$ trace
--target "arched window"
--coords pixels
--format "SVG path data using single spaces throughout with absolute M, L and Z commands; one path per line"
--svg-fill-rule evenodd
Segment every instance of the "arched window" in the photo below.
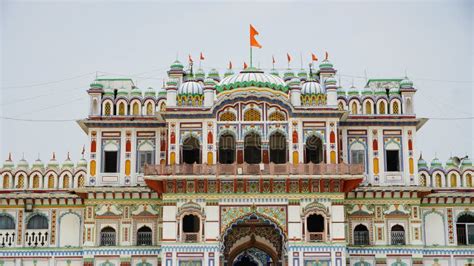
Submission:
M 425 174 L 420 174 L 419 179 L 419 185 L 422 186 L 426 186 L 426 178 Z
M 370 244 L 369 235 L 369 231 L 365 225 L 359 224 L 354 229 L 354 245 L 368 245 Z
M 261 141 L 260 137 L 257 133 L 253 132 L 248 134 L 247 134 L 244 139 L 244 159 L 246 163 L 253 164 L 257 164 L 261 162 Z
M 113 113 L 112 112 L 111 104 L 112 103 L 108 102 L 106 103 L 105 104 L 104 111 L 104 115 L 109 116 Z
M 386 111 L 384 110 L 386 109 L 385 106 L 385 101 L 381 101 L 379 105 L 379 112 L 377 113 L 381 114 L 385 114 Z
M 244 121 L 261 121 L 261 116 L 259 111 L 255 109 L 248 109 L 244 114 Z
M 271 121 L 285 121 L 285 114 L 281 112 L 277 111 L 274 111 L 274 112 L 270 114 L 269 119 Z
M 219 163 L 224 164 L 231 164 L 235 162 L 235 152 L 236 154 L 235 145 L 236 147 L 234 135 L 227 133 L 226 134 L 222 134 L 219 139 Z
M 48 229 L 48 221 L 46 217 L 42 215 L 37 214 L 32 217 L 29 220 L 27 224 L 27 229 L 40 229 L 38 230 L 44 229 Z
M 184 216 L 182 220 L 182 224 L 183 240 L 186 242 L 197 242 L 199 238 L 200 224 L 200 220 L 198 216 L 191 214 L 189 214 Z
M 18 189 L 20 189 L 24 187 L 24 174 L 23 176 L 22 174 L 18 176 L 16 187 Z
M 401 156 L 400 152 L 400 148 L 398 144 L 393 142 L 391 142 L 386 145 L 385 150 L 386 171 L 389 172 L 399 172 L 401 168 L 401 161 L 400 156 Z
M 138 102 L 136 102 L 133 104 L 132 111 L 133 115 L 139 115 L 139 109 L 140 107 Z
M 354 102 L 356 101 L 352 102 L 351 109 L 351 113 L 354 114 L 358 114 L 358 107 L 356 102 Z
M 275 133 L 271 135 L 269 139 L 270 161 L 277 164 L 282 164 L 287 162 L 287 149 L 286 138 L 283 134 L 279 132 L 275 132 Z
M 236 117 L 235 114 L 229 111 L 227 111 L 223 113 L 220 116 L 220 121 L 236 121 Z
M 116 244 L 116 233 L 115 229 L 109 226 L 105 227 L 100 231 L 100 246 L 115 246 Z
M 182 150 L 183 162 L 188 164 L 199 163 L 200 163 L 201 152 L 200 147 L 200 143 L 198 139 L 196 137 L 190 136 L 184 140 L 182 146 Z
M 372 103 L 370 101 L 366 101 L 365 106 L 365 110 L 366 114 L 372 114 Z
M 472 175 L 468 173 L 467 175 L 466 173 L 466 179 L 465 186 L 468 187 L 472 187 L 473 185 L 472 179 Z
M 405 231 L 403 227 L 403 226 L 397 224 L 397 225 L 392 226 L 391 231 L 391 245 L 405 245 Z
M 146 111 L 147 115 L 153 115 L 153 104 L 150 102 L 149 101 L 146 107 Z
M 338 110 L 342 111 L 343 109 L 344 111 L 344 106 L 343 102 L 339 102 L 338 105 Z
M 0 215 L 0 230 L 10 230 L 15 229 L 15 223 L 13 218 L 7 215 Z
M 48 177 L 48 187 L 49 189 L 53 189 L 54 187 L 54 177 L 51 173 Z
M 457 176 L 455 174 L 451 174 L 450 177 L 450 186 L 453 187 L 457 187 Z
M 116 142 L 109 142 L 103 147 L 103 151 L 102 168 L 103 173 L 115 173 L 119 172 L 119 150 L 118 143 Z
M 305 163 L 321 163 L 323 160 L 323 145 L 322 140 L 318 137 L 313 135 L 307 139 L 305 146 Z
M 37 175 L 36 174 L 33 178 L 33 188 L 37 189 L 38 187 L 39 189 L 40 183 L 40 177 Z
M 143 226 L 137 230 L 137 246 L 148 246 L 152 245 L 152 231 L 150 227 L 146 226 Z
M 442 187 L 442 178 L 440 174 L 439 173 L 435 175 L 435 187 Z
M 65 188 L 69 188 L 70 182 L 70 177 L 67 175 L 66 174 L 63 178 L 63 186 L 61 187 Z
M 6 174 L 4 175 L 3 176 L 3 186 L 4 190 L 6 188 L 10 188 L 10 177 Z
M 398 101 L 394 101 L 393 103 L 392 112 L 394 114 L 399 114 L 399 106 Z
M 80 175 L 78 181 L 78 187 L 80 188 L 84 187 L 85 183 L 84 175 Z
M 313 242 L 324 242 L 325 240 L 325 219 L 322 215 L 316 214 L 312 214 L 307 217 L 306 222 L 306 226 L 308 234 L 308 241 Z
M 457 239 L 458 245 L 474 245 L 474 214 L 470 213 L 466 214 L 464 214 L 459 217 L 456 224 L 457 235 Z
M 125 104 L 124 102 L 120 102 L 119 105 L 118 111 L 118 115 L 122 115 L 121 116 L 125 115 Z
M 153 165 L 155 162 L 155 148 L 153 144 L 149 142 L 144 142 L 138 147 L 137 154 L 137 169 L 139 173 L 144 173 L 144 168 L 146 164 L 149 165 Z
M 350 163 L 353 164 L 361 164 L 365 166 L 365 158 L 366 156 L 365 147 L 362 143 L 358 142 L 354 142 L 350 147 Z

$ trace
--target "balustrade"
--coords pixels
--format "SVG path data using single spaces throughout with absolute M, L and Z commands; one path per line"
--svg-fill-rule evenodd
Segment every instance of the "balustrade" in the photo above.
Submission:
M 48 245 L 48 235 L 49 237 L 48 229 L 27 229 L 25 233 L 25 246 L 30 247 L 47 247 Z

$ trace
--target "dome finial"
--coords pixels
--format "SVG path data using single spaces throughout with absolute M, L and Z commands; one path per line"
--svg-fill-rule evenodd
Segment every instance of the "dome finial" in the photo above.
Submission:
M 67 152 L 67 160 L 70 160 L 70 152 Z
M 12 161 L 12 157 L 11 152 L 9 152 L 8 161 Z
M 52 155 L 52 160 L 56 160 L 56 156 L 54 151 Z

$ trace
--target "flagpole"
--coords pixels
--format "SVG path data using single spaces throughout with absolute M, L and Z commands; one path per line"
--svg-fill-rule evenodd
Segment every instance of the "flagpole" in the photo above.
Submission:
M 250 65 L 251 69 L 253 65 L 252 56 L 252 47 L 250 44 Z

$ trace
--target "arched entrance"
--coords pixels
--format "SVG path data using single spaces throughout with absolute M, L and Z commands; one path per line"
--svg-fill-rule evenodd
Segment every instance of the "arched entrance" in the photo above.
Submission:
M 280 227 L 272 221 L 255 213 L 253 213 L 239 219 L 223 232 L 222 243 L 223 265 L 228 266 L 244 265 L 273 266 L 278 266 L 285 265 L 285 250 L 286 237 Z
M 198 139 L 196 137 L 190 136 L 183 141 L 182 148 L 182 154 L 183 162 L 188 164 L 199 163 L 200 163 L 201 152 L 200 151 L 200 143 Z
M 283 134 L 279 132 L 275 132 L 275 133 L 271 135 L 269 139 L 270 159 L 271 162 L 277 164 L 281 164 L 286 163 L 287 159 L 287 151 L 286 138 Z
M 257 133 L 253 132 L 246 135 L 244 141 L 244 159 L 246 163 L 251 164 L 256 164 L 261 163 L 261 139 L 260 137 Z
M 309 137 L 306 142 L 305 145 L 305 163 L 316 163 L 314 164 L 321 163 L 323 160 L 323 144 L 321 138 L 318 137 L 313 135 L 314 136 Z
M 236 149 L 235 151 L 236 146 L 235 139 L 233 135 L 229 133 L 225 133 L 220 136 L 219 141 L 219 163 L 224 164 L 231 164 L 235 162 L 235 157 Z

